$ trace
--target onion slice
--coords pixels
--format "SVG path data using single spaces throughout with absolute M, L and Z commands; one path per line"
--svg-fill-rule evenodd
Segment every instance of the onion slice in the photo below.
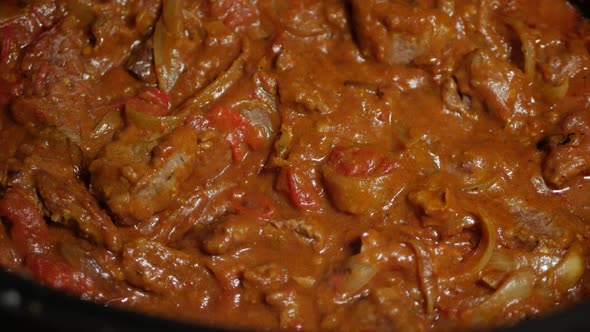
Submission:
M 158 132 L 165 133 L 169 132 L 173 129 L 182 124 L 183 118 L 174 115 L 168 116 L 156 116 L 144 113 L 128 105 L 125 110 L 125 118 L 128 124 L 132 124 L 139 128 L 153 132 Z
M 554 289 L 560 293 L 564 293 L 576 285 L 581 278 L 585 271 L 585 262 L 583 254 L 583 249 L 579 242 L 575 241 L 570 247 L 560 263 L 546 273 L 546 281 L 551 284 L 546 287 Z
M 521 42 L 522 47 L 521 49 L 523 54 L 524 60 L 524 66 L 523 70 L 529 80 L 532 81 L 534 80 L 536 72 L 536 53 L 534 43 L 535 38 L 531 34 L 528 30 L 523 22 L 519 20 L 507 19 L 508 25 L 512 27 L 516 32 Z
M 491 321 L 501 318 L 509 307 L 529 297 L 533 294 L 534 286 L 536 277 L 534 271 L 529 268 L 525 268 L 515 272 L 501 285 L 499 289 L 495 292 L 486 300 L 477 306 L 469 309 L 463 312 L 463 317 L 469 326 L 485 325 Z
M 477 277 L 490 260 L 496 247 L 497 233 L 490 217 L 482 211 L 480 211 L 480 217 L 478 218 L 481 236 L 478 246 L 474 253 L 464 260 L 464 261 L 457 269 L 453 269 L 452 273 L 443 275 L 441 279 L 447 281 L 465 280 Z
M 420 279 L 420 283 L 425 300 L 426 306 L 426 313 L 431 315 L 434 311 L 434 308 L 438 299 L 438 284 L 434 276 L 434 269 L 431 257 L 429 251 L 418 241 L 414 240 L 410 240 L 406 242 L 412 247 L 416 254 L 417 260 L 418 275 Z
M 241 53 L 233 62 L 229 68 L 212 82 L 194 96 L 185 102 L 181 108 L 182 110 L 180 113 L 182 117 L 188 115 L 193 109 L 197 109 L 209 104 L 227 92 L 231 87 L 235 85 L 242 76 L 245 63 L 249 53 L 247 44 L 245 44 Z
M 346 277 L 346 281 L 342 286 L 340 290 L 345 297 L 352 296 L 368 284 L 371 279 L 377 274 L 378 270 L 375 266 L 371 265 L 361 262 L 355 262 L 354 259 L 349 262 L 347 266 L 349 273 Z
M 180 49 L 184 36 L 182 35 L 183 19 L 181 3 L 182 0 L 166 0 L 163 5 L 162 14 L 159 21 L 157 22 L 153 37 L 154 51 L 154 61 L 160 89 L 168 93 L 174 86 L 185 66 Z

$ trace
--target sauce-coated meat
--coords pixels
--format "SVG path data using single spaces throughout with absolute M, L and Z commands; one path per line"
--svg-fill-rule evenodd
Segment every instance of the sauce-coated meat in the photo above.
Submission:
M 590 23 L 566 0 L 101 0 L 12 0 L 0 2 L 0 268 L 91 301 L 194 323 L 237 329 L 308 331 L 437 331 L 478 330 L 510 325 L 579 303 L 590 298 Z

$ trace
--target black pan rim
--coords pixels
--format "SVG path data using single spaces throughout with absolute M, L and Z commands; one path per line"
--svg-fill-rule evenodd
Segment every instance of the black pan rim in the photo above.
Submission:
M 59 331 L 95 331 L 99 332 L 140 331 L 146 332 L 157 331 L 176 332 L 191 331 L 214 332 L 230 332 L 216 327 L 185 323 L 104 305 L 84 300 L 43 286 L 31 280 L 26 279 L 14 273 L 0 269 L 0 319 L 23 330 L 43 328 L 44 332 Z M 569 332 L 590 330 L 590 299 L 583 302 L 566 307 L 538 318 L 522 321 L 514 326 L 504 327 L 493 330 L 493 332 L 517 332 L 560 331 Z M 590 0 L 570 0 L 586 17 L 590 17 Z
M 44 332 L 59 331 L 85 331 L 94 332 L 142 331 L 147 332 L 155 331 L 178 332 L 190 331 L 213 332 L 230 332 L 216 327 L 182 322 L 123 309 L 84 300 L 44 286 L 32 280 L 27 279 L 17 274 L 0 269 L 0 318 L 18 325 L 25 330 L 29 328 L 43 328 Z M 556 310 L 541 317 L 522 321 L 514 326 L 502 327 L 491 331 L 495 332 L 582 331 L 588 331 L 590 327 L 590 299 L 586 301 Z

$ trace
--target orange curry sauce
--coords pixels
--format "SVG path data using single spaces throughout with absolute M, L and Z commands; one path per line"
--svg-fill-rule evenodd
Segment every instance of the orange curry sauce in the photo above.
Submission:
M 540 316 L 586 299 L 590 289 L 590 136 L 589 25 L 566 0 L 251 0 L 41 0 L 2 1 L 0 8 L 0 267 L 85 299 L 184 321 L 229 328 L 316 331 L 432 331 L 486 329 Z

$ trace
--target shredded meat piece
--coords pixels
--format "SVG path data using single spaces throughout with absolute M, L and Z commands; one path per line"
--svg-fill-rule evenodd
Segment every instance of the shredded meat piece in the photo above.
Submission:
M 590 171 L 590 115 L 586 110 L 573 113 L 569 115 L 562 121 L 561 126 L 562 134 L 551 138 L 549 147 L 550 151 L 544 161 L 543 168 L 543 175 L 546 181 L 551 185 L 557 187 L 563 187 L 568 181 L 577 176 L 585 174 Z
M 52 220 L 63 223 L 68 224 L 73 222 L 81 232 L 85 234 L 98 244 L 103 245 L 114 251 L 119 251 L 121 248 L 121 240 L 118 234 L 118 231 L 107 214 L 102 210 L 84 185 L 75 179 L 70 179 L 57 175 L 53 175 L 45 171 L 39 171 L 35 176 L 36 186 L 43 201 L 45 208 L 48 210 Z
M 566 0 L 39 0 L 0 0 L 0 268 L 78 297 L 105 305 L 152 315 L 136 322 L 150 324 L 154 316 L 230 330 L 291 331 L 455 331 L 489 330 L 534 319 L 589 299 L 590 219 L 590 22 Z

